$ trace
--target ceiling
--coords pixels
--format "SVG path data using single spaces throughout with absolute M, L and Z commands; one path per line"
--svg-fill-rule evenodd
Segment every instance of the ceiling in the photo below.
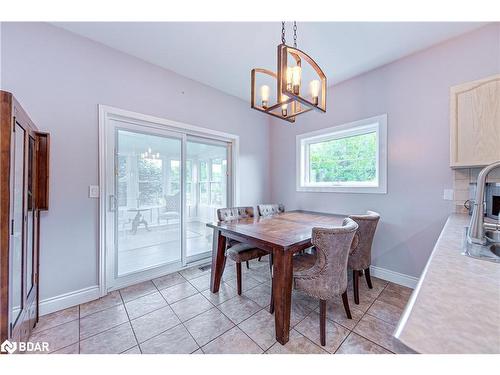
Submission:
M 63 22 L 55 25 L 165 68 L 184 76 L 246 100 L 250 98 L 250 70 L 256 66 L 276 71 L 276 46 L 280 43 L 281 31 L 281 22 L 101 22 L 83 22 L 69 23 Z M 398 59 L 484 25 L 484 23 L 461 23 L 439 22 L 430 23 L 376 22 L 298 22 L 298 48 L 312 56 L 329 79 L 329 85 L 348 79 Z M 287 44 L 292 44 L 291 22 L 287 24 Z

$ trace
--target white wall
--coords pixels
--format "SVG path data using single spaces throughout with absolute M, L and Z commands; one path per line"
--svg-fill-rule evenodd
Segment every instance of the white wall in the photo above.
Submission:
M 415 277 L 419 276 L 448 215 L 452 212 L 453 202 L 443 200 L 443 190 L 452 188 L 452 171 L 449 166 L 449 86 L 494 74 L 500 72 L 500 29 L 498 24 L 493 24 L 458 38 L 405 58 L 329 88 L 327 114 L 309 113 L 298 117 L 294 125 L 273 119 L 271 126 L 271 144 L 272 200 L 284 203 L 287 209 L 304 209 L 344 214 L 364 212 L 369 209 L 381 212 L 381 220 L 374 243 L 372 263 L 376 266 Z M 295 135 L 378 115 L 388 113 L 388 194 L 298 193 L 295 188 Z
M 42 214 L 41 229 L 41 259 L 40 281 L 41 300 L 97 285 L 98 243 L 98 201 L 88 198 L 88 184 L 98 184 L 98 103 L 240 135 L 240 181 L 241 185 L 240 204 L 253 205 L 269 200 L 269 134 L 267 118 L 252 110 L 246 102 L 148 63 L 50 25 L 39 23 L 2 23 L 1 73 L 2 88 L 14 94 L 40 129 L 51 132 L 50 211 Z

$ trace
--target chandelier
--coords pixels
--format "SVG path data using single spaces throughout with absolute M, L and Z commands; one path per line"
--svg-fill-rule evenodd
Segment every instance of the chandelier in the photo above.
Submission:
M 313 59 L 304 52 L 297 48 L 297 26 L 295 21 L 293 25 L 294 37 L 294 43 L 293 47 L 286 45 L 285 34 L 285 22 L 282 22 L 281 44 L 277 45 L 277 74 L 267 69 L 257 68 L 251 70 L 251 108 L 293 123 L 298 115 L 308 112 L 314 109 L 326 113 L 326 92 L 327 82 L 326 77 L 321 69 Z M 271 87 L 276 87 L 276 96 L 272 97 Z M 262 82 L 258 94 L 256 87 L 259 85 L 258 81 Z M 309 82 L 305 90 L 302 82 Z M 259 93 L 260 101 L 256 98 Z
M 149 146 L 148 150 L 142 153 L 141 154 L 141 158 L 144 159 L 159 159 L 160 157 L 160 156 L 159 152 L 153 153 L 151 148 Z

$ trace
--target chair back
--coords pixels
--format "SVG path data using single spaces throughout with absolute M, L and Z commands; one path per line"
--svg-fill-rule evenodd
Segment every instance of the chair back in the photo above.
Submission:
M 180 211 L 180 193 L 177 193 L 173 195 L 165 195 L 164 198 L 165 205 L 163 206 L 162 211 L 163 213 L 170 212 L 175 212 L 179 213 Z
M 268 216 L 284 212 L 285 208 L 283 204 L 259 204 L 258 206 L 258 210 L 259 216 Z
M 218 221 L 223 222 L 233 220 L 241 219 L 250 217 L 254 217 L 254 211 L 253 207 L 235 207 L 231 208 L 223 208 L 217 209 L 217 213 Z
M 342 227 L 324 228 L 316 227 L 312 229 L 312 243 L 315 247 L 317 256 L 315 265 L 311 270 L 305 271 L 311 274 L 309 280 L 315 284 L 307 289 L 315 291 L 317 297 L 321 299 L 330 299 L 345 292 L 347 288 L 347 264 L 350 247 L 358 226 L 352 219 L 345 218 Z
M 365 270 L 371 265 L 371 252 L 374 236 L 380 217 L 378 213 L 371 211 L 367 211 L 367 214 L 363 215 L 350 215 L 349 218 L 355 221 L 359 225 L 356 235 L 353 245 L 354 245 L 349 256 L 348 266 L 354 270 Z

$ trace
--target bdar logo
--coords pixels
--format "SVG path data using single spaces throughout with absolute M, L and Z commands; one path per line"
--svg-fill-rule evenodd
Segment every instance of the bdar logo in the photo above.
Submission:
M 11 354 L 15 352 L 17 348 L 17 343 L 15 342 L 10 342 L 9 340 L 5 340 L 1 345 L 0 347 L 0 351 L 4 353 L 8 353 Z

